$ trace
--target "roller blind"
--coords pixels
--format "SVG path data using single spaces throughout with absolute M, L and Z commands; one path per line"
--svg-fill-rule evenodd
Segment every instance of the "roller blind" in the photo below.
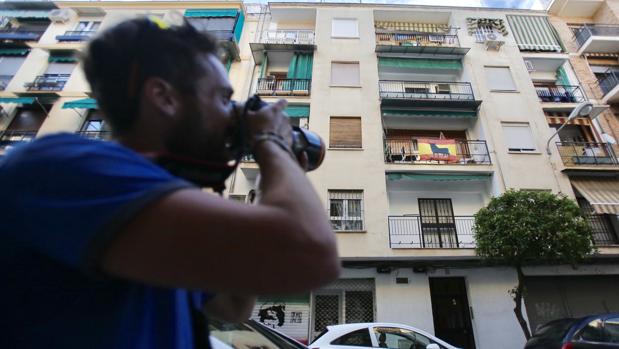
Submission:
M 25 57 L 0 57 L 0 75 L 11 76 L 15 75 L 15 74 L 25 60 Z
M 336 18 L 332 20 L 332 37 L 349 38 L 358 38 L 359 36 L 358 24 L 358 20 L 353 18 Z
M 330 117 L 330 131 L 329 144 L 331 148 L 362 148 L 361 117 Z
M 503 133 L 504 133 L 505 141 L 509 151 L 522 152 L 531 152 L 536 151 L 537 147 L 536 147 L 532 132 L 528 123 L 502 123 Z
M 485 69 L 486 79 L 488 86 L 490 90 L 503 91 L 516 91 L 516 86 L 511 74 L 509 67 L 487 67 L 486 65 Z
M 360 86 L 360 76 L 359 63 L 355 62 L 347 63 L 337 63 L 333 62 L 331 65 L 331 84 L 337 86 Z
M 45 74 L 71 74 L 74 69 L 76 65 L 75 63 L 65 63 L 53 62 L 48 64 L 48 66 L 45 72 Z

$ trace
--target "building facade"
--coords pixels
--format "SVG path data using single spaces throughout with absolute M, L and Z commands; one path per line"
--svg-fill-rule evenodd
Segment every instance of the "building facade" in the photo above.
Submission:
M 324 202 L 335 231 L 344 271 L 339 281 L 309 294 L 259 298 L 253 317 L 304 341 L 310 341 L 329 324 L 374 321 L 404 323 L 423 329 L 464 348 L 522 348 L 525 341 L 513 312 L 514 303 L 507 292 L 516 285 L 517 275 L 510 268 L 481 266 L 474 249 L 473 215 L 493 198 L 509 189 L 552 191 L 578 200 L 592 226 L 599 253 L 584 266 L 531 267 L 525 270 L 529 292 L 525 300 L 526 315 L 532 328 L 550 319 L 619 309 L 616 215 L 619 209 L 616 176 L 619 166 L 615 155 L 616 121 L 609 82 L 595 82 L 612 78 L 614 71 L 599 76 L 585 69 L 592 59 L 576 38 L 569 36 L 570 24 L 613 23 L 614 3 L 595 0 L 603 14 L 572 20 L 569 4 L 551 12 L 481 8 L 325 3 L 279 3 L 252 5 L 228 2 L 114 2 L 2 3 L 0 15 L 5 26 L 0 32 L 0 104 L 2 108 L 0 145 L 4 148 L 53 132 L 77 132 L 89 137 L 106 138 L 109 134 L 75 57 L 90 36 L 128 17 L 149 14 L 174 22 L 183 17 L 197 27 L 217 36 L 238 101 L 258 93 L 266 102 L 286 97 L 292 124 L 320 133 L 329 147 L 322 167 L 308 174 Z M 226 194 L 230 199 L 246 201 L 255 191 L 259 169 L 249 156 L 229 179 Z M 549 139 L 576 106 L 587 100 L 595 104 L 590 116 L 574 118 L 546 147 Z M 605 48 L 595 59 L 608 63 L 618 50 Z M 608 41 L 619 41 L 619 36 L 612 34 Z

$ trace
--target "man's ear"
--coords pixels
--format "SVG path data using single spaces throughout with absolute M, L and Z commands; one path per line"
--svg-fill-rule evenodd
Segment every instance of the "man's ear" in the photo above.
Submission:
M 166 81 L 157 77 L 152 77 L 145 80 L 143 87 L 143 95 L 152 106 L 166 116 L 173 117 L 180 111 L 180 97 L 175 87 Z

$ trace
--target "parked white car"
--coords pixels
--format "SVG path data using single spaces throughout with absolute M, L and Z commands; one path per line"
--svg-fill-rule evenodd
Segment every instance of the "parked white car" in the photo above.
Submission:
M 386 323 L 358 323 L 356 324 L 348 324 L 328 326 L 309 346 L 310 349 L 351 349 L 372 348 L 407 349 L 459 349 L 441 340 L 426 332 L 413 327 L 400 324 Z

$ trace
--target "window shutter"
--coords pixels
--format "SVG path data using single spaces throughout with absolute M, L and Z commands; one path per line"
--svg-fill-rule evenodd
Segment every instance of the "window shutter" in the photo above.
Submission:
M 531 130 L 528 124 L 502 124 L 505 137 L 505 141 L 507 145 L 509 151 L 535 151 L 537 148 L 535 144 Z
M 506 91 L 516 91 L 516 86 L 513 79 L 509 67 L 485 67 L 486 78 L 489 90 Z
M 332 19 L 332 36 L 334 37 L 355 38 L 359 37 L 358 23 L 358 19 L 350 18 L 345 19 L 339 18 L 341 19 Z
M 18 70 L 21 66 L 25 59 L 25 57 L 0 57 L 0 75 L 13 76 Z
M 77 65 L 74 63 L 63 63 L 53 62 L 48 64 L 48 66 L 45 72 L 45 74 L 71 74 L 74 69 Z
M 360 86 L 360 78 L 359 63 L 355 62 L 353 63 L 332 63 L 331 68 L 331 84 L 337 86 Z
M 361 117 L 331 117 L 330 122 L 330 147 L 335 148 L 361 148 L 362 146 Z

